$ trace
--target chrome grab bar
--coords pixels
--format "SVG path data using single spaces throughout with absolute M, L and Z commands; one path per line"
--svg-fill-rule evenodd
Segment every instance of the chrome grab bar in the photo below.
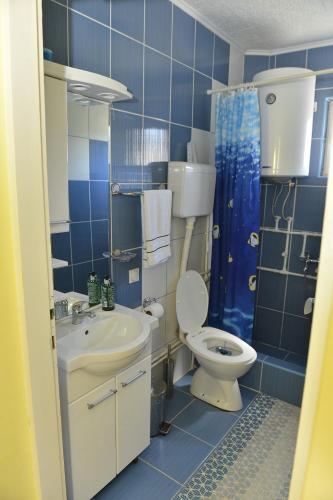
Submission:
M 103 396 L 99 399 L 91 403 L 87 403 L 87 406 L 89 410 L 94 408 L 101 403 L 112 396 L 117 393 L 117 390 L 110 390 L 107 394 Z
M 66 224 L 71 223 L 71 220 L 59 220 L 55 221 L 50 221 L 50 224 Z
M 146 374 L 146 371 L 144 370 L 140 370 L 139 373 L 132 378 L 125 382 L 123 382 L 121 383 L 122 387 L 125 387 L 129 385 L 136 380 Z

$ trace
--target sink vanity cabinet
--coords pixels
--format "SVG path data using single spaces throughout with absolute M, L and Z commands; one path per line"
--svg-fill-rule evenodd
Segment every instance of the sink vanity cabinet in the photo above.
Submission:
M 62 402 L 62 409 L 66 473 L 69 499 L 77 500 L 87 500 L 91 498 L 107 484 L 124 468 L 142 452 L 150 444 L 150 398 L 151 376 L 151 357 L 149 356 L 137 363 L 81 397 L 72 403 Z
M 94 309 L 95 315 L 94 319 L 86 318 L 78 325 L 73 325 L 69 317 L 57 322 L 57 349 L 65 463 L 66 471 L 67 492 L 69 500 L 88 500 L 95 495 L 142 452 L 150 443 L 151 331 L 158 325 L 158 320 L 139 312 L 117 305 L 113 312 L 105 312 L 98 308 Z

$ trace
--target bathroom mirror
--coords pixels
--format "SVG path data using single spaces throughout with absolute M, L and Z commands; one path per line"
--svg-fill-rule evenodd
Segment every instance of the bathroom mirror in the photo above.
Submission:
M 96 271 L 100 279 L 110 272 L 110 259 L 105 257 L 110 251 L 110 197 L 109 190 L 110 168 L 110 109 L 107 103 L 66 91 L 67 110 L 66 123 L 61 130 L 62 136 L 55 140 L 55 136 L 60 134 L 56 129 L 48 140 L 53 145 L 66 143 L 66 176 L 60 166 L 59 155 L 54 150 L 56 170 L 52 174 L 49 183 L 49 198 L 53 200 L 53 206 L 58 205 L 62 212 L 59 216 L 50 213 L 52 240 L 52 256 L 54 271 L 54 289 L 64 293 L 72 291 L 87 295 L 87 275 L 92 271 Z M 48 147 L 48 170 L 50 169 L 49 160 L 49 144 Z

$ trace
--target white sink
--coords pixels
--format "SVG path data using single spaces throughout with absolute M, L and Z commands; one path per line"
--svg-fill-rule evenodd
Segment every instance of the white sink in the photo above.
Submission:
M 94 318 L 85 317 L 80 325 L 73 325 L 70 317 L 57 322 L 56 326 L 57 338 L 57 354 L 59 367 L 68 373 L 80 369 L 92 374 L 105 375 L 125 367 L 131 363 L 138 357 L 149 341 L 151 330 L 158 326 L 158 320 L 138 311 L 117 305 L 114 311 L 105 312 L 98 308 L 93 309 L 96 314 Z

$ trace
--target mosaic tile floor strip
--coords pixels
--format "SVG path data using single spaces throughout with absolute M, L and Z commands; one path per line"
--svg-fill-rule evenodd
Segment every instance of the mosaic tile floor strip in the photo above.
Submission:
M 288 499 L 288 494 L 300 412 L 299 408 L 266 395 L 259 394 L 227 435 L 173 499 L 178 500 L 226 500 L 281 500 Z

